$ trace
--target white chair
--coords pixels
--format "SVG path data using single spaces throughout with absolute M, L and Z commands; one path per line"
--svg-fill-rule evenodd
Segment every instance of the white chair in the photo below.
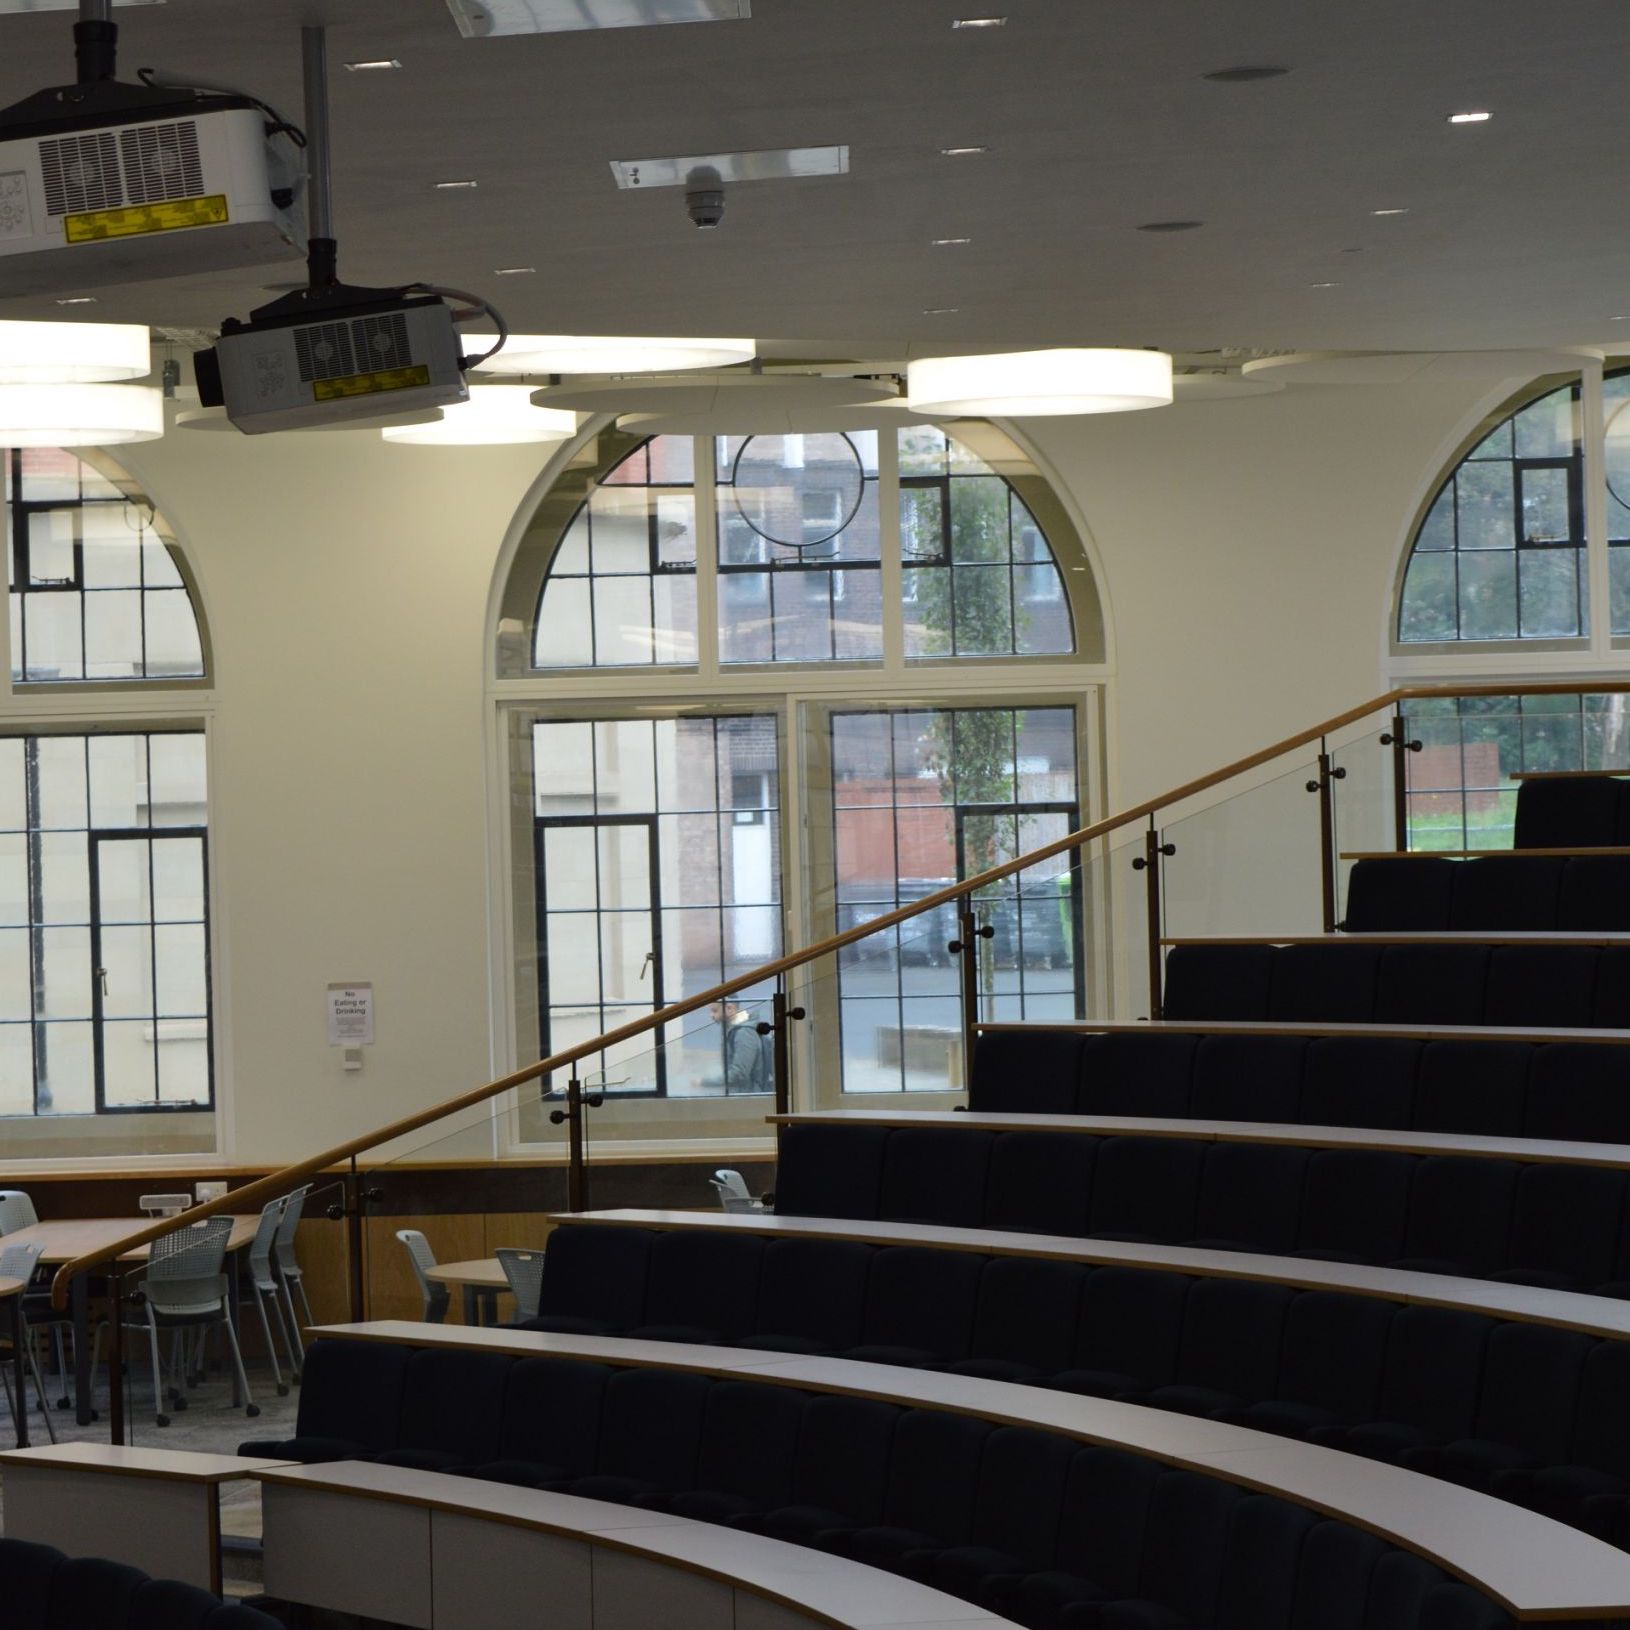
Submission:
M 437 1266 L 435 1255 L 425 1235 L 419 1230 L 401 1229 L 394 1236 L 407 1248 L 412 1269 L 423 1299 L 423 1322 L 443 1323 L 450 1301 L 450 1293 L 446 1287 L 429 1279 L 426 1271 Z
M 144 1281 L 145 1305 L 151 1349 L 156 1423 L 167 1427 L 159 1346 L 159 1329 L 172 1329 L 179 1337 L 189 1330 L 198 1330 L 207 1338 L 209 1329 L 224 1326 L 247 1416 L 254 1417 L 261 1413 L 252 1398 L 230 1312 L 228 1280 L 224 1268 L 226 1247 L 234 1224 L 230 1217 L 216 1216 L 185 1226 L 152 1242 Z M 185 1344 L 179 1338 L 172 1346 L 173 1383 L 170 1394 L 177 1409 L 187 1406 L 181 1383 Z
M 545 1260 L 544 1252 L 514 1248 L 498 1248 L 495 1253 L 516 1300 L 516 1321 L 535 1318 L 538 1314 Z
M 273 1253 L 273 1265 L 280 1283 L 288 1317 L 292 1350 L 296 1358 L 294 1378 L 298 1383 L 305 1359 L 300 1317 L 295 1308 L 295 1293 L 298 1292 L 301 1311 L 308 1326 L 315 1322 L 303 1284 L 302 1271 L 296 1255 L 296 1233 L 306 1199 L 312 1189 L 309 1184 L 290 1192 L 282 1201 L 282 1215 L 276 1232 Z
M 38 1222 L 36 1210 L 28 1194 L 24 1191 L 0 1190 L 0 1237 L 8 1235 Z
M 284 1382 L 278 1360 L 277 1348 L 267 1310 L 268 1300 L 295 1379 L 299 1380 L 300 1368 L 285 1320 L 273 1255 L 278 1231 L 283 1215 L 285 1200 L 280 1198 L 267 1203 L 261 1213 L 256 1232 L 247 1250 L 251 1291 L 259 1316 L 278 1396 L 286 1396 L 290 1387 Z
M 16 1334 L 23 1344 L 27 1365 L 33 1377 L 39 1408 L 52 1444 L 58 1440 L 47 1404 L 46 1394 L 21 1294 L 15 1303 L 18 1322 Z M 43 1247 L 37 1242 L 0 1245 L 0 1278 L 28 1281 L 34 1273 Z M 18 1408 L 27 1409 L 27 1399 L 12 1399 L 8 1366 L 0 1366 L 0 1380 L 15 1422 Z
M 723 1210 L 728 1213 L 762 1212 L 765 1208 L 762 1201 L 751 1196 L 740 1173 L 733 1169 L 719 1169 L 708 1181 L 717 1193 Z

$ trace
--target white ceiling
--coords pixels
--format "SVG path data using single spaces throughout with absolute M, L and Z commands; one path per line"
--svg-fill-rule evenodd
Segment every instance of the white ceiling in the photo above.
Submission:
M 341 274 L 360 283 L 431 280 L 488 293 L 518 331 L 740 333 L 777 339 L 781 355 L 886 356 L 1053 344 L 1154 345 L 1178 351 L 1546 346 L 1620 340 L 1630 308 L 1630 250 L 1620 96 L 1630 25 L 1626 0 L 754 0 L 751 21 L 484 40 L 461 39 L 442 0 L 174 0 L 122 12 L 121 78 L 142 66 L 251 90 L 300 117 L 299 24 L 329 22 Z M 678 190 L 618 191 L 607 162 L 618 157 L 847 143 L 848 176 L 738 185 L 716 233 L 689 226 Z M 290 263 L 264 271 L 106 291 L 72 314 L 204 328 L 262 301 L 259 285 L 299 275 Z M 71 78 L 70 14 L 0 15 L 0 105 Z M 1203 72 L 1245 62 L 1288 65 L 1288 77 L 1235 87 L 1203 81 Z M 997 9 L 1011 18 L 1002 30 L 951 30 L 952 17 Z M 400 73 L 346 74 L 342 59 L 400 57 Z M 66 315 L 49 300 L 0 302 L 5 315 Z M 1493 110 L 1489 124 L 1451 128 L 1445 115 L 1468 106 Z M 1139 222 L 1202 219 L 1196 232 L 1143 234 Z M 941 145 L 989 144 L 985 156 L 941 158 Z M 476 191 L 434 192 L 435 180 L 477 178 Z M 536 276 L 494 278 L 495 266 L 534 264 Z M 967 247 L 931 248 L 946 236 L 972 236 Z

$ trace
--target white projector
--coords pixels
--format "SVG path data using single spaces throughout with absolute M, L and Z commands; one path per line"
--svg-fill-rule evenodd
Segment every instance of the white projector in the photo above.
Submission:
M 236 428 L 250 434 L 321 426 L 455 404 L 469 399 L 452 309 L 439 297 L 414 295 L 405 291 L 353 289 L 291 296 L 255 312 L 247 324 L 227 322 L 214 349 L 197 353 L 194 368 L 203 405 L 223 405 Z
M 245 98 L 108 83 L 43 92 L 0 113 L 0 296 L 33 295 L 261 264 L 304 253 L 303 163 L 286 132 L 271 133 L 267 115 Z

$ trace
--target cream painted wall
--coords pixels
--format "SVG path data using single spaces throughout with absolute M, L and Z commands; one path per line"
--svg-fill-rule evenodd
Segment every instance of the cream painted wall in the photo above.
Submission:
M 126 459 L 181 535 L 206 597 L 217 662 L 213 804 L 220 959 L 216 972 L 233 1158 L 258 1161 L 296 1157 L 475 1084 L 489 1074 L 488 892 L 484 690 L 489 586 L 507 527 L 543 462 L 540 449 L 429 451 L 390 447 L 367 435 L 244 438 L 178 433 Z M 1399 537 L 1444 449 L 1478 405 L 1471 388 L 1320 390 L 1092 421 L 1034 421 L 1019 427 L 1069 490 L 1096 543 L 1113 630 L 1113 800 L 1139 799 L 1382 688 L 1382 627 Z M 379 1036 L 360 1075 L 346 1075 L 324 1032 L 324 986 L 344 979 L 374 982 Z
M 1031 420 L 1022 427 L 1027 439 L 1079 504 L 1098 551 L 1114 636 L 1112 803 L 1129 806 L 1354 705 L 1385 688 L 1385 623 L 1404 531 L 1454 444 L 1491 394 L 1485 386 L 1441 385 L 1426 387 L 1307 387 L 1269 396 L 1078 420 Z

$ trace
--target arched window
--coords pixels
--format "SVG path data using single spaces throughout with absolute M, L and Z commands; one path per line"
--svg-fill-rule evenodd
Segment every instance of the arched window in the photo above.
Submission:
M 712 437 L 599 430 L 572 451 L 527 518 L 501 591 L 497 654 L 511 809 L 509 915 L 515 924 L 514 1045 L 517 1060 L 587 1039 L 752 968 L 784 949 L 861 923 L 1083 824 L 1097 799 L 1104 622 L 1083 538 L 1050 484 L 1011 437 L 982 420 L 950 425 Z M 840 1094 L 948 1091 L 961 1079 L 953 914 L 939 913 L 801 974 L 790 995 L 810 1013 L 797 1044 L 811 1091 L 837 1102 Z M 744 992 L 743 1012 L 705 1015 L 591 1061 L 583 1072 L 612 1095 L 595 1126 L 606 1137 L 757 1135 L 769 1081 L 743 1027 L 769 990 Z M 1088 869 L 1061 861 L 990 893 L 979 983 L 986 1018 L 1069 1018 L 1102 1011 L 1083 939 Z
M 1102 654 L 1101 615 L 1082 561 L 1069 562 L 1080 582 L 1068 584 L 1048 534 L 1061 532 L 1067 552 L 1080 554 L 1075 532 L 1027 459 L 993 427 L 979 424 L 949 435 L 936 428 L 700 438 L 662 435 L 643 440 L 603 433 L 599 468 L 571 470 L 537 512 L 518 563 L 522 580 L 535 573 L 524 668 L 515 663 L 513 646 L 501 646 L 501 667 L 509 674 L 567 668 L 719 667 L 840 662 L 884 663 L 896 645 L 904 662 Z
M 1579 639 L 1589 633 L 1579 383 L 1557 387 L 1503 418 L 1483 435 L 1443 481 L 1416 533 L 1399 600 L 1397 638 L 1401 644 L 1478 641 Z
M 100 453 L 33 448 L 1 451 L 10 604 L 11 684 L 0 699 L 0 1116 L 8 1155 L 80 1155 L 91 1136 L 96 1154 L 182 1153 L 215 1148 L 205 731 L 195 702 L 165 693 L 207 685 L 208 645 L 179 545 L 135 480 Z M 148 693 L 142 712 L 97 712 L 97 693 Z M 90 693 L 71 713 L 41 709 L 34 693 L 52 689 Z M 140 1111 L 163 1112 L 162 1121 L 129 1117 Z
M 20 683 L 198 680 L 206 673 L 199 616 L 182 570 L 182 559 L 168 528 L 133 481 L 103 456 L 92 458 L 59 449 L 32 448 L 3 451 L 12 677 Z

